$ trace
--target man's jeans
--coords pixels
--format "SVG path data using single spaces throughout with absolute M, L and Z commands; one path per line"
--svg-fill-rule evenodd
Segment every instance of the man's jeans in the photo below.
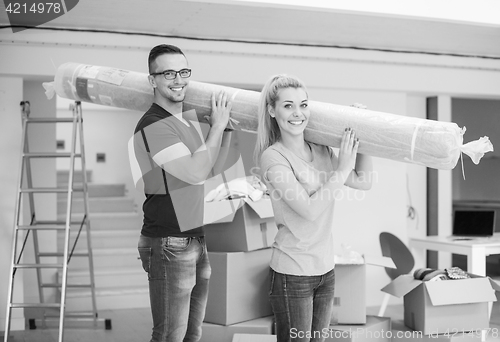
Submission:
M 329 336 L 329 328 L 333 307 L 335 280 L 334 270 L 319 276 L 297 276 L 278 273 L 271 269 L 270 274 L 270 288 L 269 297 L 276 321 L 277 342 L 287 342 L 324 341 L 325 337 Z
M 153 321 L 153 329 L 151 342 L 192 342 L 199 341 L 201 334 L 201 328 L 205 313 L 208 295 L 208 287 L 211 271 L 204 237 L 180 238 L 173 237 L 149 238 L 141 235 L 138 245 L 139 252 L 143 267 L 148 274 L 150 298 Z

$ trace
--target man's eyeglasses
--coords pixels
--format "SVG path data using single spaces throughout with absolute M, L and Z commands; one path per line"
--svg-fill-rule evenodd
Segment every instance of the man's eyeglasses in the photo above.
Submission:
M 176 78 L 178 73 L 179 74 L 181 78 L 187 78 L 191 76 L 191 69 L 182 69 L 178 71 L 172 70 L 167 70 L 160 72 L 155 73 L 151 73 L 152 76 L 163 75 L 166 80 L 172 80 Z

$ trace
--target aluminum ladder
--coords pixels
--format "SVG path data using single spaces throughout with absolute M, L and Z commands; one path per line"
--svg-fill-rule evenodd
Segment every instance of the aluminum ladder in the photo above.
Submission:
M 43 311 L 42 326 L 47 327 L 48 322 L 55 322 L 58 326 L 58 341 L 63 342 L 65 321 L 71 319 L 79 322 L 92 323 L 93 327 L 103 322 L 106 329 L 111 329 L 111 320 L 98 319 L 96 304 L 95 286 L 88 199 L 87 175 L 86 171 L 83 135 L 83 121 L 80 101 L 76 101 L 72 108 L 72 117 L 58 118 L 48 118 L 30 117 L 30 105 L 29 101 L 22 101 L 21 105 L 22 125 L 22 144 L 20 174 L 15 206 L 15 217 L 10 268 L 10 272 L 4 342 L 8 341 L 11 322 L 12 308 L 31 308 Z M 32 125 L 57 123 L 72 123 L 72 131 L 70 152 L 30 152 L 28 133 L 28 127 Z M 67 187 L 34 187 L 32 161 L 41 158 L 69 158 L 69 178 Z M 35 194 L 66 194 L 67 200 L 65 220 L 45 221 L 37 220 L 35 205 Z M 37 278 L 39 302 L 35 303 L 13 302 L 15 283 L 15 275 L 18 270 L 35 269 Z M 66 312 L 66 297 L 68 288 L 86 288 L 90 289 L 91 311 L 83 312 Z M 88 259 L 89 279 L 88 283 L 72 284 L 67 283 L 68 267 L 72 257 L 82 257 Z M 40 252 L 39 235 L 51 231 L 60 234 L 64 234 L 64 246 L 62 252 Z M 84 217 L 80 220 L 72 220 L 72 204 L 75 192 L 83 192 Z M 56 278 L 55 282 L 44 282 L 42 275 L 42 270 L 55 269 L 63 273 L 60 281 Z M 23 255 L 30 232 L 33 240 L 34 263 L 25 262 Z M 82 183 L 79 187 L 74 184 L 75 161 L 78 157 L 81 161 L 82 175 Z M 85 252 L 74 252 L 83 228 L 85 229 L 87 246 Z M 55 288 L 56 300 L 52 302 L 46 301 L 44 289 Z M 76 236 L 70 247 L 70 232 L 77 229 Z M 36 329 L 36 319 L 29 319 L 30 329 Z M 56 258 L 57 262 L 43 261 Z M 79 153 L 77 153 L 77 145 L 79 141 Z M 26 220 L 28 213 L 30 218 Z

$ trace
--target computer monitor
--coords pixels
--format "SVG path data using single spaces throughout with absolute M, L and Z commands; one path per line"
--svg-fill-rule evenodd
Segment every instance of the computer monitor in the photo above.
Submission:
M 495 210 L 455 210 L 453 224 L 453 236 L 489 237 L 493 236 L 495 229 Z

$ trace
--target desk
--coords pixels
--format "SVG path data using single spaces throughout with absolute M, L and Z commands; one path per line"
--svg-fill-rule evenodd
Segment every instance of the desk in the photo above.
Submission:
M 500 254 L 500 236 L 496 235 L 490 238 L 476 238 L 472 240 L 461 240 L 453 241 L 451 237 L 435 236 L 429 236 L 421 238 L 410 238 L 409 243 L 410 247 L 419 249 L 453 253 L 467 256 L 467 272 L 481 276 L 486 276 L 486 256 L 493 254 Z

